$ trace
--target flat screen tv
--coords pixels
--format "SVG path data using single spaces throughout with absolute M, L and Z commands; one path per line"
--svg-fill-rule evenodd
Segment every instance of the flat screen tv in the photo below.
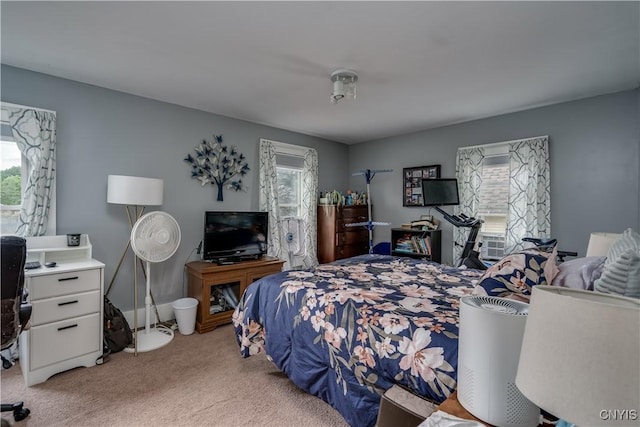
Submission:
M 213 211 L 206 211 L 204 221 L 204 233 L 202 253 L 202 259 L 209 261 L 238 261 L 250 259 L 258 259 L 267 253 L 268 217 L 267 212 Z
M 443 178 L 441 179 L 423 179 L 422 184 L 423 206 L 429 206 L 458 205 L 459 201 L 457 179 L 453 178 Z

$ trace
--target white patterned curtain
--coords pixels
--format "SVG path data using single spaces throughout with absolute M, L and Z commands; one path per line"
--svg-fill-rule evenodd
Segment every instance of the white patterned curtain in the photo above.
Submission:
M 311 267 L 318 264 L 317 255 L 317 205 L 318 183 L 318 157 L 316 149 L 308 148 L 304 157 L 304 165 L 302 175 L 303 194 L 302 199 L 302 217 L 304 222 L 305 236 L 305 255 L 303 261 L 304 267 Z
M 269 222 L 268 255 L 288 260 L 286 244 L 281 237 L 280 223 L 281 223 L 278 195 L 277 166 L 277 147 L 272 141 L 260 140 L 259 202 L 260 210 L 268 212 Z M 303 266 L 308 267 L 318 264 L 317 257 L 317 218 L 318 158 L 316 149 L 299 147 L 304 153 L 302 175 L 302 217 L 304 225 L 305 238 L 305 255 L 302 260 Z M 291 268 L 286 260 L 284 270 Z
M 551 236 L 550 205 L 550 170 L 548 137 L 544 136 L 517 141 L 509 144 L 510 180 L 507 226 L 505 244 L 505 253 L 510 253 L 522 245 L 521 239 L 528 236 L 542 238 Z
M 482 182 L 482 178 L 484 154 L 484 148 L 480 147 L 472 147 L 468 148 L 459 148 L 457 152 L 456 165 L 456 177 L 458 181 L 460 204 L 454 208 L 454 213 L 457 215 L 463 213 L 468 216 L 475 216 L 479 205 L 480 189 Z M 454 227 L 453 261 L 455 266 L 458 262 L 460 257 L 465 243 L 470 233 L 470 228 L 466 227 Z
M 268 245 L 267 254 L 282 259 L 286 259 L 283 255 L 285 252 L 281 240 L 281 235 L 279 227 L 280 221 L 278 197 L 276 150 L 274 145 L 271 141 L 261 140 L 259 147 L 259 160 L 260 164 L 259 169 L 259 209 L 268 213 Z
M 6 106 L 10 128 L 14 139 L 19 149 L 29 162 L 29 172 L 23 194 L 22 204 L 16 234 L 20 236 L 40 236 L 46 233 L 47 224 L 55 175 L 56 141 L 56 114 L 52 112 Z

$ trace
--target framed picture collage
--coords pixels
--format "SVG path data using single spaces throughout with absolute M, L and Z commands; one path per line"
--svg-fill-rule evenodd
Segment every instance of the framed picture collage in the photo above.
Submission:
M 403 207 L 423 206 L 422 189 L 422 179 L 429 179 L 440 178 L 440 165 L 432 165 L 428 166 L 424 166 L 407 168 L 403 168 L 403 189 L 404 193 L 403 202 Z

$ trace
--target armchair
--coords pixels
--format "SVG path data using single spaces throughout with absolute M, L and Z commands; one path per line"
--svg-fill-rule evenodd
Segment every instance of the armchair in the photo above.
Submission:
M 26 239 L 15 236 L 0 236 L 1 257 L 0 261 L 1 283 L 1 351 L 9 349 L 16 341 L 21 331 L 25 329 L 31 315 L 31 304 L 27 303 L 24 285 L 24 269 L 26 258 Z M 20 421 L 26 418 L 30 413 L 29 409 L 24 408 L 23 401 L 9 404 L 1 403 L 1 412 L 12 411 L 15 421 Z M 11 367 L 11 361 L 2 357 L 3 368 Z

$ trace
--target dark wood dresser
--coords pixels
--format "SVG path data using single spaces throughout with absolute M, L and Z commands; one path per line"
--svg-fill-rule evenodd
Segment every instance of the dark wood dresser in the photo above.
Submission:
M 363 222 L 368 220 L 368 209 L 367 205 L 354 205 L 348 206 L 326 205 L 318 205 L 317 213 L 318 229 L 318 237 L 317 241 L 318 247 L 318 259 L 320 263 L 327 263 L 339 259 L 351 257 L 357 255 L 369 253 L 368 236 L 368 230 L 364 227 L 346 227 L 345 225 L 351 223 Z

